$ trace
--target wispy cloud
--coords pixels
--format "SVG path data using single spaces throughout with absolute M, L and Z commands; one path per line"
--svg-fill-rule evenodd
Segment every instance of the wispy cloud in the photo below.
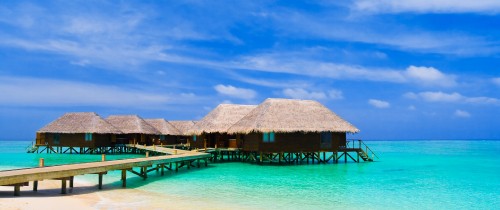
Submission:
M 409 66 L 404 73 L 408 79 L 413 81 L 415 83 L 432 86 L 443 86 L 448 87 L 456 85 L 456 76 L 452 75 L 447 75 L 443 73 L 437 69 L 432 67 L 425 67 Z
M 500 77 L 496 78 L 491 79 L 492 82 L 496 85 L 500 86 Z
M 320 91 L 309 91 L 305 89 L 301 88 L 287 88 L 282 91 L 282 94 L 286 97 L 296 99 L 309 99 L 318 100 L 331 99 L 335 100 L 343 98 L 343 94 L 341 90 L 332 89 L 326 92 Z
M 37 107 L 44 106 L 58 107 L 73 106 L 119 107 L 135 108 L 142 109 L 160 109 L 166 105 L 173 104 L 191 103 L 197 100 L 196 96 L 192 94 L 158 94 L 147 91 L 141 90 L 122 88 L 115 86 L 101 85 L 88 83 L 50 79 L 42 79 L 22 77 L 0 77 L 0 104 L 10 106 L 33 106 Z
M 495 0 L 485 0 L 465 1 L 443 0 L 424 1 L 420 0 L 407 0 L 403 1 L 381 0 L 361 0 L 359 1 L 354 1 L 353 4 L 352 9 L 364 12 L 375 13 L 403 13 L 407 12 L 412 13 L 468 13 L 491 14 L 496 14 L 500 12 L 500 2 Z
M 410 92 L 405 93 L 403 96 L 410 99 L 420 99 L 429 102 L 455 102 L 475 104 L 485 104 L 500 105 L 500 99 L 488 97 L 470 97 L 464 96 L 459 93 L 455 92 L 451 93 L 446 93 L 439 91 L 437 92 L 422 92 L 418 93 Z
M 311 55 L 298 53 L 271 53 L 252 56 L 245 56 L 238 61 L 232 63 L 233 68 L 260 71 L 280 73 L 286 73 L 300 75 L 305 75 L 313 77 L 322 77 L 338 79 L 357 80 L 362 80 L 399 83 L 408 83 L 426 86 L 438 86 L 449 87 L 457 85 L 456 76 L 446 74 L 435 68 L 431 67 L 410 66 L 405 70 L 369 68 L 356 65 L 341 64 L 327 61 L 319 60 L 312 58 L 308 59 Z
M 454 112 L 454 116 L 462 118 L 470 118 L 471 116 L 472 115 L 468 112 L 463 110 L 458 109 Z
M 258 95 L 257 94 L 254 90 L 250 89 L 242 88 L 238 88 L 231 85 L 225 85 L 219 84 L 215 86 L 214 85 L 214 89 L 220 94 L 236 98 L 245 99 L 252 99 L 256 97 Z
M 391 107 L 390 106 L 390 103 L 386 101 L 375 99 L 369 99 L 368 102 L 368 104 L 372 105 L 373 107 L 382 109 L 387 108 Z
M 458 32 L 442 31 L 432 31 L 393 22 L 388 23 L 383 19 L 378 19 L 377 17 L 363 18 L 349 18 L 342 15 L 334 10 L 329 12 L 308 14 L 292 10 L 286 10 L 282 11 L 276 11 L 272 17 L 277 23 L 276 27 L 282 31 L 292 35 L 309 39 L 316 38 L 337 41 L 353 42 L 371 44 L 386 48 L 409 52 L 432 53 L 455 55 L 465 56 L 490 54 L 499 52 L 500 50 L 495 42 L 489 41 L 483 36 Z M 406 0 L 400 3 L 405 4 Z

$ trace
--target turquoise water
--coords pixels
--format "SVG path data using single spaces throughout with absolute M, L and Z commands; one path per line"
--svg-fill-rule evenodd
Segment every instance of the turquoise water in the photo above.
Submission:
M 419 209 L 498 209 L 500 205 L 500 141 L 371 141 L 366 143 L 382 158 L 376 162 L 339 164 L 276 166 L 241 163 L 224 163 L 210 164 L 209 167 L 176 173 L 168 173 L 164 178 L 152 172 L 148 181 L 143 181 L 131 175 L 127 187 L 164 196 L 165 202 L 172 202 L 166 199 L 174 199 L 177 203 L 187 202 L 191 205 L 207 206 L 212 209 L 331 209 L 398 209 L 402 208 Z M 26 154 L 24 148 L 30 142 L 11 142 L 1 141 L 0 146 L 0 169 L 4 169 L 37 166 L 39 157 L 45 157 L 47 163 L 61 164 L 66 162 L 99 161 L 101 155 L 84 155 Z M 109 189 L 120 185 L 118 173 L 110 173 L 105 179 Z M 130 157 L 135 155 L 108 155 L 108 159 L 112 158 L 116 159 Z M 86 177 L 94 182 L 95 177 Z

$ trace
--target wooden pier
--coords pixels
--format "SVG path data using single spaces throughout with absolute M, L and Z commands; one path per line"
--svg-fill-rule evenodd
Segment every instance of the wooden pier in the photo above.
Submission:
M 0 186 L 14 186 L 14 196 L 20 196 L 20 186 L 28 186 L 28 182 L 33 182 L 33 190 L 37 192 L 38 181 L 53 179 L 61 180 L 61 193 L 66 194 L 66 182 L 70 180 L 70 187 L 73 187 L 73 177 L 78 175 L 91 174 L 98 174 L 99 178 L 98 188 L 102 189 L 102 183 L 103 175 L 110 171 L 121 170 L 122 187 L 126 187 L 126 179 L 127 171 L 146 179 L 148 172 L 161 170 L 161 175 L 164 175 L 164 169 L 178 171 L 179 168 L 185 167 L 189 169 L 191 167 L 200 167 L 200 161 L 204 161 L 206 167 L 211 154 L 206 153 L 180 150 L 153 146 L 147 147 L 135 145 L 135 146 L 130 145 L 131 148 L 146 150 L 146 157 L 120 160 L 105 161 L 105 154 L 102 162 L 96 162 L 43 167 L 43 160 L 40 167 L 0 171 Z M 167 155 L 148 157 L 149 151 L 167 154 Z M 139 168 L 139 171 L 135 171 L 134 168 Z
M 238 148 L 208 148 L 195 150 L 203 152 L 209 153 L 213 156 L 209 159 L 214 162 L 225 161 L 238 161 L 254 163 L 262 163 L 291 164 L 316 163 L 320 164 L 346 162 L 346 163 L 350 160 L 358 163 L 362 160 L 366 162 L 371 162 L 379 158 L 362 140 L 347 140 L 345 146 L 341 146 L 335 150 L 322 150 L 314 152 L 306 152 L 302 151 L 296 152 L 270 152 L 248 151 L 244 151 Z

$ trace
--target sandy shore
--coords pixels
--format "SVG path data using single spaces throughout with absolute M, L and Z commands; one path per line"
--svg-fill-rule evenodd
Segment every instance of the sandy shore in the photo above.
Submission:
M 19 209 L 27 210 L 36 209 L 68 209 L 75 210 L 94 209 L 95 204 L 100 201 L 99 196 L 95 193 L 95 185 L 76 179 L 74 180 L 74 189 L 68 188 L 68 193 L 65 195 L 60 194 L 61 186 L 61 181 L 55 180 L 46 180 L 39 182 L 38 191 L 36 192 L 32 191 L 32 182 L 30 182 L 30 186 L 21 187 L 21 196 L 13 196 L 13 187 L 4 186 L 0 186 L 0 209 L 6 209 L 10 210 Z
M 105 184 L 103 190 L 97 190 L 97 183 L 75 177 L 73 190 L 68 187 L 65 195 L 60 194 L 61 186 L 61 181 L 55 180 L 47 180 L 39 182 L 38 192 L 32 191 L 32 182 L 27 186 L 21 188 L 21 196 L 13 196 L 13 187 L 7 186 L 0 186 L 0 210 L 16 210 L 20 209 L 25 210 L 39 209 L 60 210 L 58 209 L 71 210 L 104 209 L 250 209 L 225 203 L 223 205 L 215 200 L 209 200 L 203 197 L 192 199 L 192 197 L 185 197 L 172 194 L 152 192 L 134 188 L 128 188 L 124 189 L 117 185 Z M 151 177 L 152 181 L 161 179 L 158 177 Z M 135 179 L 130 181 L 143 181 Z
M 141 190 L 128 188 L 124 189 L 115 186 L 105 185 L 103 190 L 98 190 L 96 183 L 92 183 L 84 180 L 79 179 L 76 177 L 74 181 L 74 189 L 67 187 L 67 194 L 64 195 L 60 194 L 61 181 L 55 180 L 47 180 L 39 182 L 38 192 L 32 191 L 32 181 L 29 186 L 21 187 L 21 196 L 13 196 L 13 187 L 7 186 L 0 186 L 0 210 L 23 210 L 44 209 L 57 210 L 62 209 L 69 210 L 106 209 L 191 209 L 196 206 L 189 205 L 185 206 L 186 202 L 176 203 L 173 198 L 157 193 L 148 192 Z

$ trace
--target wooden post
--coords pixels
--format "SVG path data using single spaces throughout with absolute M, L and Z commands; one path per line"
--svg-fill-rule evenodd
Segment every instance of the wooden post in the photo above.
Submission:
M 106 154 L 102 154 L 102 157 L 101 158 L 103 162 L 106 161 Z
M 149 151 L 146 151 L 145 155 L 146 153 L 146 157 L 149 157 Z
M 208 158 L 205 158 L 205 167 L 209 166 L 208 165 Z
M 164 176 L 164 172 L 165 164 L 161 164 L 160 167 L 161 165 L 161 176 Z
M 33 191 L 37 191 L 38 185 L 38 181 L 33 181 Z
M 177 155 L 178 152 L 177 149 L 174 149 L 174 155 Z
M 124 188 L 126 188 L 126 169 L 122 169 L 121 172 L 122 186 Z
M 62 185 L 61 190 L 61 194 L 66 194 L 66 178 L 62 178 L 61 181 Z
M 263 159 L 263 152 L 260 152 L 260 163 L 262 163 Z
M 102 188 L 103 174 L 101 173 L 98 174 L 98 180 L 99 178 L 98 183 L 99 181 L 98 185 L 98 189 L 101 190 Z
M 20 196 L 20 184 L 16 184 L 15 186 L 14 184 L 14 196 Z
M 344 158 L 346 164 L 347 162 L 347 152 L 345 150 L 344 154 Z
M 197 159 L 197 168 L 200 168 L 200 159 Z
M 143 169 L 143 180 L 146 180 L 147 178 L 147 166 L 144 166 Z
M 175 165 L 175 171 L 178 172 L 178 162 L 176 162 Z
M 69 182 L 70 180 L 70 188 L 73 188 L 74 186 L 74 178 L 75 177 L 71 176 Z
M 39 161 L 39 167 L 44 167 L 44 158 L 40 158 Z

